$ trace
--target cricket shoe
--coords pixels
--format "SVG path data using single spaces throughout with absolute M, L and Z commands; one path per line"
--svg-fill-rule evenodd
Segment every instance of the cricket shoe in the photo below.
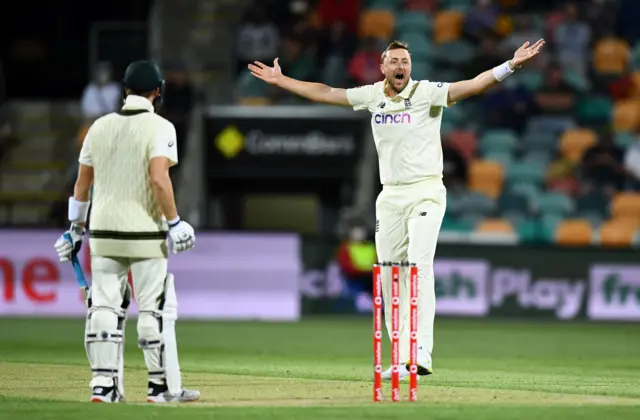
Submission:
M 103 386 L 96 386 L 92 388 L 92 393 L 91 402 L 98 403 L 116 403 L 123 402 L 124 398 L 120 395 L 116 387 L 114 386 L 107 387 Z
M 400 364 L 398 374 L 399 372 L 399 380 L 401 381 L 405 380 L 409 380 L 410 376 L 410 372 L 404 364 Z M 386 371 L 382 372 L 381 375 L 382 380 L 391 380 L 392 376 L 392 367 L 389 367 Z M 420 380 L 420 377 L 418 376 L 417 380 Z
M 152 403 L 160 403 L 183 402 L 191 402 L 199 400 L 200 396 L 200 391 L 194 390 L 183 389 L 180 394 L 172 394 L 170 393 L 166 384 L 156 384 L 152 382 L 148 382 L 148 391 L 147 402 Z

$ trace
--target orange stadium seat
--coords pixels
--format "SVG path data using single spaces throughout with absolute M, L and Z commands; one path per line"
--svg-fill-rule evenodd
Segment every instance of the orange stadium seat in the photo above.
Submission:
M 477 225 L 476 230 L 477 232 L 486 233 L 504 233 L 510 234 L 514 232 L 513 226 L 508 220 L 502 219 L 493 219 L 484 219 Z
M 555 241 L 557 245 L 572 246 L 587 246 L 591 244 L 593 236 L 593 229 L 591 225 L 587 220 L 579 219 L 568 219 L 562 221 L 557 225 L 555 235 Z
M 574 162 L 576 162 L 580 160 L 586 150 L 597 143 L 597 135 L 593 130 L 582 128 L 578 128 L 576 129 L 570 129 L 565 131 L 562 135 L 560 141 L 560 150 L 562 155 Z
M 621 219 L 640 220 L 640 193 L 626 192 L 615 194 L 611 206 L 611 218 L 615 220 Z
M 615 131 L 634 131 L 640 127 L 640 99 L 626 99 L 624 100 L 618 101 L 614 104 L 613 117 L 613 123 Z
M 602 223 L 599 232 L 600 245 L 607 247 L 629 247 L 632 245 L 635 235 L 637 227 L 626 223 L 613 220 Z
M 372 37 L 387 40 L 391 38 L 395 30 L 395 16 L 391 11 L 385 10 L 379 10 L 371 9 L 363 12 L 360 19 L 359 32 L 360 37 Z
M 501 194 L 504 181 L 504 168 L 498 162 L 482 160 L 476 160 L 470 163 L 468 184 L 470 191 L 478 192 L 489 196 L 495 199 Z
M 595 71 L 602 74 L 619 74 L 626 71 L 630 56 L 630 48 L 627 42 L 621 39 L 613 37 L 600 39 L 594 47 L 593 64 Z
M 453 10 L 446 10 L 437 13 L 434 20 L 433 37 L 435 42 L 440 44 L 460 39 L 462 32 L 464 21 L 464 16 L 462 12 Z

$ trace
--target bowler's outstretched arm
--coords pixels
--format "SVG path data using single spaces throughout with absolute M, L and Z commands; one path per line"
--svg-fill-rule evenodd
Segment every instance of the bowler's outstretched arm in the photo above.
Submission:
M 306 82 L 294 79 L 283 75 L 280 67 L 278 63 L 278 57 L 274 61 L 274 66 L 270 67 L 256 60 L 255 64 L 249 64 L 248 67 L 252 75 L 272 85 L 274 85 L 314 102 L 345 106 L 350 106 L 345 89 L 331 87 L 320 83 Z

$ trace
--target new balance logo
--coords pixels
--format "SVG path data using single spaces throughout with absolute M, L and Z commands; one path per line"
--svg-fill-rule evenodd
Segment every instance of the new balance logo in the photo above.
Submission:
M 422 216 L 426 216 L 427 214 L 427 212 L 422 212 L 418 215 Z
M 379 220 L 376 220 L 375 229 L 376 234 L 378 231 L 379 233 Z
M 385 108 L 386 104 L 386 102 L 384 101 L 382 101 L 376 106 L 381 109 Z

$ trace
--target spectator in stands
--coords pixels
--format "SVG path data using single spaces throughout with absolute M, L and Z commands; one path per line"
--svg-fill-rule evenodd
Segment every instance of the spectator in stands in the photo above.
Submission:
M 442 143 L 443 161 L 443 181 L 448 191 L 455 194 L 455 193 L 464 191 L 467 185 L 468 173 L 468 169 L 466 161 L 456 147 L 455 148 L 450 141 L 446 140 Z
M 81 102 L 82 112 L 85 119 L 85 123 L 91 124 L 95 119 L 119 109 L 122 99 L 121 88 L 120 84 L 112 80 L 112 69 L 109 63 L 103 62 L 98 64 L 95 73 L 95 78 L 86 87 L 83 93 Z
M 347 237 L 341 244 L 338 250 L 336 259 L 341 272 L 346 281 L 349 292 L 355 298 L 357 307 L 371 308 L 370 306 L 372 294 L 372 270 L 373 266 L 377 261 L 377 257 L 375 245 L 368 237 L 367 229 L 364 224 L 357 221 L 351 224 Z M 363 301 L 363 305 L 358 303 Z
M 77 146 L 79 152 L 87 132 L 92 123 L 98 118 L 109 113 L 117 111 L 122 103 L 122 98 L 121 85 L 112 80 L 112 71 L 111 64 L 107 62 L 102 62 L 97 65 L 93 80 L 86 86 L 82 95 L 81 104 L 82 113 L 84 118 L 77 137 Z
M 311 45 L 306 44 L 304 37 L 300 34 L 289 32 L 282 35 L 281 48 L 279 56 L 279 61 L 281 66 L 288 69 L 288 76 L 294 78 L 302 80 L 315 80 L 317 76 L 316 71 L 316 64 L 315 60 L 316 54 L 315 48 Z M 298 97 L 281 89 L 275 89 L 270 91 L 276 100 L 285 100 L 291 102 L 297 102 L 301 100 Z
M 260 1 L 256 1 L 248 9 L 240 25 L 237 40 L 238 41 L 236 58 L 237 62 L 236 69 L 238 73 L 244 71 L 249 63 L 256 61 L 269 61 L 274 59 L 277 55 L 279 44 L 279 34 L 278 29 L 274 23 L 268 19 L 264 5 Z
M 193 86 L 189 79 L 187 71 L 183 64 L 178 64 L 169 72 L 166 84 L 166 91 L 161 110 L 161 114 L 175 125 L 178 143 L 177 146 L 179 160 L 183 162 L 186 155 L 188 140 L 188 130 L 191 113 L 195 104 L 196 98 L 196 94 Z M 176 169 L 184 167 L 184 165 L 177 165 Z
M 574 88 L 564 82 L 561 69 L 556 65 L 551 64 L 547 69 L 545 73 L 544 83 L 535 95 L 535 101 L 538 117 L 534 120 L 539 126 L 543 126 L 552 131 L 561 132 L 573 126 L 574 122 L 572 117 L 578 100 L 578 95 Z
M 353 34 L 347 31 L 346 26 L 343 22 L 334 22 L 328 30 L 324 32 L 318 51 L 318 64 L 324 69 L 322 73 L 322 82 L 331 86 L 342 87 L 349 85 L 349 76 L 345 74 L 345 70 L 348 66 L 349 61 L 353 54 L 357 43 L 357 37 Z
M 372 84 L 381 80 L 384 78 L 380 70 L 380 52 L 375 38 L 366 38 L 361 41 L 361 47 L 352 58 L 349 64 L 349 75 L 354 83 L 358 85 Z
M 515 19 L 515 30 L 501 41 L 499 45 L 499 49 L 502 55 L 510 56 L 514 50 L 519 48 L 527 41 L 535 40 L 544 38 L 542 31 L 538 30 L 534 26 L 532 17 L 528 15 L 522 15 Z
M 591 30 L 588 24 L 580 19 L 578 6 L 572 2 L 566 4 L 564 21 L 556 27 L 553 36 L 558 62 L 564 69 L 570 69 L 578 71 L 585 75 L 590 53 L 590 46 L 592 37 Z
M 465 18 L 464 29 L 465 35 L 472 40 L 480 40 L 486 33 L 495 33 L 495 28 L 499 18 L 499 10 L 497 6 L 493 4 L 492 0 L 477 0 L 475 6 L 468 11 Z
M 617 33 L 628 41 L 632 45 L 633 45 L 640 41 L 640 25 L 638 24 L 640 15 L 640 2 L 637 0 L 619 0 L 617 10 L 618 10 L 617 19 Z M 604 3 L 602 8 L 607 10 L 609 14 L 613 14 L 613 10 L 616 10 L 615 2 L 604 0 L 594 0 L 595 3 Z
M 628 180 L 626 186 L 626 190 L 636 191 L 640 191 L 640 135 L 626 150 L 624 156 L 624 166 L 628 176 Z
M 479 100 L 484 115 L 484 119 L 488 127 L 497 128 L 507 128 L 520 133 L 524 132 L 528 120 L 535 106 L 532 94 L 515 80 L 508 79 L 498 85 Z
M 581 191 L 581 185 L 578 176 L 576 164 L 568 158 L 560 153 L 558 153 L 555 160 L 550 164 L 546 174 L 546 186 L 549 191 L 562 192 L 571 196 L 577 196 Z
M 357 34 L 362 0 L 319 0 L 316 10 L 320 25 L 325 30 L 331 27 L 332 24 L 336 22 L 344 22 L 346 30 L 352 34 Z
M 498 40 L 496 36 L 491 34 L 487 34 L 481 37 L 479 51 L 476 57 L 464 65 L 462 69 L 465 77 L 471 79 L 483 72 L 488 68 L 492 68 L 502 63 L 511 57 L 512 53 L 507 55 L 501 52 Z
M 623 163 L 624 159 L 624 151 L 615 145 L 612 134 L 607 132 L 600 136 L 598 143 L 587 150 L 584 155 L 582 161 L 582 169 L 583 179 L 595 187 L 600 188 L 608 192 L 618 191 L 624 188 L 626 177 L 626 171 Z

